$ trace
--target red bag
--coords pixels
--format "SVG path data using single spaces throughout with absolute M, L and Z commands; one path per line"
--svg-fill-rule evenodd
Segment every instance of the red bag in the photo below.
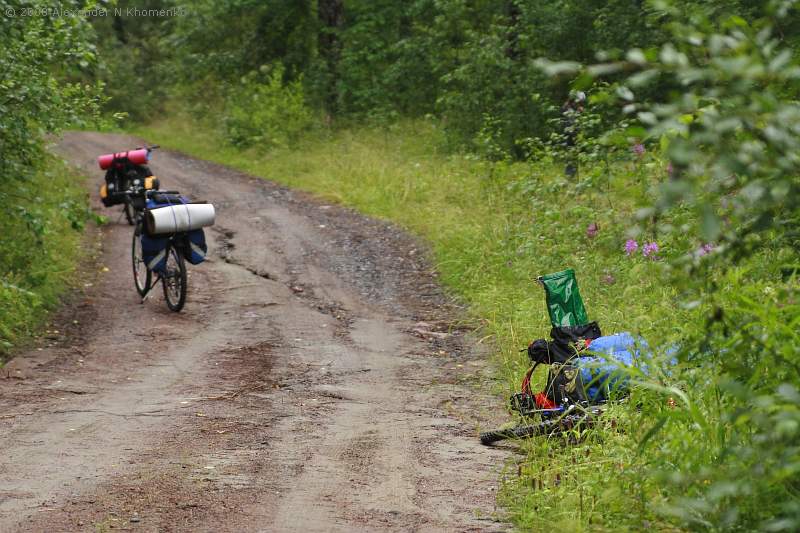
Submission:
M 148 160 L 148 149 L 139 149 L 125 152 L 120 152 L 112 154 L 105 154 L 98 157 L 97 160 L 99 165 L 102 170 L 107 170 L 115 160 L 127 158 L 130 163 L 138 165 L 146 164 Z

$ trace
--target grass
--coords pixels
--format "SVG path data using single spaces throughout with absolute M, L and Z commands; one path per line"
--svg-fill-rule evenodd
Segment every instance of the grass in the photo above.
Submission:
M 25 343 L 44 322 L 49 311 L 54 308 L 73 281 L 76 267 L 81 258 L 80 242 L 85 221 L 88 215 L 88 201 L 83 185 L 84 177 L 77 174 L 62 162 L 53 157 L 47 157 L 44 165 L 27 180 L 7 180 L 0 185 L 0 198 L 10 206 L 6 216 L 0 217 L 0 364 L 16 347 Z
M 575 183 L 563 178 L 563 168 L 550 163 L 529 164 L 491 163 L 467 156 L 444 153 L 442 134 L 434 123 L 409 122 L 388 128 L 360 128 L 312 133 L 289 148 L 241 151 L 226 145 L 219 132 L 186 116 L 175 116 L 134 130 L 148 141 L 237 168 L 399 224 L 431 244 L 433 259 L 447 288 L 470 305 L 470 319 L 491 338 L 497 350 L 497 385 L 503 396 L 517 389 L 529 362 L 519 351 L 533 339 L 548 336 L 549 326 L 542 290 L 533 282 L 537 275 L 574 267 L 591 319 L 599 321 L 604 332 L 630 331 L 648 338 L 669 339 L 679 337 L 686 312 L 675 306 L 679 295 L 662 279 L 662 265 L 637 253 L 627 257 L 623 249 L 634 213 L 660 167 L 656 158 L 644 163 L 620 163 L 613 177 L 597 169 Z M 579 448 L 565 450 L 562 442 L 543 440 L 527 443 L 527 458 L 514 458 L 500 498 L 515 523 L 522 529 L 551 529 L 555 524 L 569 531 L 625 525 L 634 530 L 645 526 L 644 518 L 655 520 L 648 504 L 635 496 L 641 489 L 657 497 L 659 490 L 631 473 L 609 486 L 608 477 L 616 477 L 635 461 L 630 451 L 646 427 L 621 411 L 619 421 L 628 416 L 629 434 L 607 427 Z M 663 256 L 688 243 L 659 241 Z M 594 237 L 586 233 L 591 222 L 600 228 Z M 580 453 L 581 467 L 575 469 L 576 453 Z

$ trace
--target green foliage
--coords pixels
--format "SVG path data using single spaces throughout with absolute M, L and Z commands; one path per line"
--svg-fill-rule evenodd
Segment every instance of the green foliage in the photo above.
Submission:
M 136 10 L 177 9 L 174 2 L 155 0 L 138 1 L 118 0 L 109 8 L 106 16 L 96 17 L 93 21 L 96 37 L 99 61 L 89 75 L 102 81 L 104 86 L 104 110 L 120 113 L 134 121 L 146 120 L 163 112 L 170 87 L 178 79 L 173 73 L 174 67 L 171 62 L 174 56 L 174 50 L 166 37 L 172 33 L 179 16 L 153 17 L 136 15 Z
M 59 130 L 66 125 L 81 125 L 90 123 L 95 116 L 100 100 L 97 94 L 100 88 L 75 81 L 96 59 L 95 48 L 91 41 L 92 29 L 85 19 L 73 13 L 61 16 L 26 16 L 25 10 L 34 13 L 54 8 L 49 1 L 16 1 L 2 0 L 0 6 L 4 14 L 0 21 L 0 142 L 0 183 L 12 179 L 24 179 L 32 175 L 38 167 L 37 162 L 42 156 L 42 134 Z M 62 3 L 61 8 L 74 13 L 92 4 L 76 1 Z
M 0 183 L 0 202 L 7 207 L 6 216 L 0 218 L 0 361 L 14 345 L 33 333 L 47 311 L 57 303 L 57 299 L 67 285 L 80 255 L 80 239 L 84 225 L 90 216 L 81 177 L 49 156 L 39 170 L 25 180 L 10 180 Z
M 254 72 L 242 77 L 239 85 L 230 89 L 225 102 L 224 122 L 227 140 L 235 146 L 246 147 L 257 145 L 264 147 L 286 146 L 313 125 L 313 115 L 306 105 L 301 80 L 284 84 L 284 69 L 279 63 L 271 67 L 262 67 L 259 72 Z
M 614 92 L 629 113 L 635 114 L 641 126 L 627 128 L 627 138 L 649 139 L 669 162 L 669 171 L 641 198 L 638 228 L 672 241 L 675 248 L 663 273 L 680 292 L 682 305 L 698 312 L 694 323 L 687 325 L 677 338 L 679 367 L 665 370 L 662 382 L 646 380 L 641 384 L 654 393 L 643 395 L 641 414 L 650 430 L 642 437 L 631 467 L 635 479 L 657 479 L 658 505 L 642 507 L 641 512 L 679 526 L 707 530 L 729 529 L 787 531 L 800 527 L 798 442 L 800 437 L 797 382 L 800 377 L 800 354 L 797 350 L 797 282 L 800 169 L 797 101 L 785 97 L 797 94 L 800 65 L 774 30 L 786 17 L 787 3 L 773 2 L 764 12 L 771 16 L 749 22 L 737 15 L 720 16 L 717 6 L 692 10 L 666 2 L 657 3 L 670 39 L 659 47 L 629 50 L 624 62 L 589 66 L 588 74 L 627 73 Z M 656 79 L 675 90 L 648 94 L 645 89 Z M 662 408 L 666 396 L 682 398 L 675 411 Z M 546 65 L 551 71 L 573 68 L 563 63 Z M 646 99 L 636 93 L 644 88 Z
M 435 72 L 437 57 L 429 52 L 433 49 L 441 49 L 441 44 L 427 30 L 425 21 L 440 13 L 433 2 L 426 0 L 403 3 L 382 0 L 375 2 L 345 2 L 347 24 L 342 31 L 342 54 L 338 69 L 340 79 L 337 83 L 341 108 L 346 113 L 364 117 L 390 119 L 402 115 L 418 116 L 432 111 L 436 93 Z
M 96 19 L 105 66 L 99 73 L 109 88 L 110 110 L 127 112 L 134 120 L 143 120 L 161 111 L 165 95 L 189 100 L 188 105 L 204 102 L 209 91 L 215 94 L 226 92 L 225 84 L 237 84 L 240 77 L 266 64 L 283 63 L 285 82 L 302 80 L 309 103 L 318 108 L 329 106 L 331 97 L 338 116 L 391 122 L 402 116 L 418 117 L 434 113 L 443 117 L 451 147 L 483 150 L 488 135 L 503 157 L 526 157 L 522 143 L 528 138 L 546 138 L 553 130 L 551 121 L 566 96 L 567 78 L 546 78 L 532 61 L 541 56 L 587 61 L 601 48 L 618 49 L 657 42 L 661 34 L 648 19 L 641 20 L 638 0 L 582 2 L 466 2 L 462 0 L 415 0 L 406 3 L 356 0 L 345 2 L 341 28 L 324 28 L 312 1 L 300 0 L 179 2 L 175 0 L 148 0 L 143 8 L 180 9 L 183 16 L 147 19 L 119 16 Z M 321 37 L 334 32 L 337 50 L 328 55 Z M 133 3 L 119 0 L 122 9 Z
M 781 93 L 788 88 L 796 92 L 800 78 L 800 65 L 793 58 L 792 51 L 782 46 L 770 27 L 754 28 L 738 17 L 730 17 L 718 27 L 699 14 L 695 19 L 675 26 L 675 35 L 692 35 L 661 46 L 656 60 L 641 63 L 642 71 L 632 81 L 655 72 L 672 78 L 683 87 L 681 95 L 669 95 L 660 102 L 652 101 L 639 105 L 638 116 L 653 138 L 664 137 L 664 144 L 677 176 L 660 191 L 655 207 L 660 213 L 678 204 L 694 207 L 702 224 L 698 233 L 705 241 L 726 243 L 737 258 L 748 254 L 766 243 L 758 234 L 780 226 L 797 225 L 800 212 L 800 184 L 796 178 L 800 169 L 800 132 L 797 128 L 800 106 L 796 101 L 783 99 Z M 781 241 L 769 241 L 769 247 L 792 245 L 798 236 L 794 231 L 780 232 Z
M 279 61 L 286 67 L 285 76 L 289 79 L 296 79 L 310 68 L 316 26 L 312 2 L 305 0 L 231 0 L 223 2 L 212 0 L 201 0 L 189 2 L 159 2 L 163 5 L 181 7 L 183 15 L 170 22 L 173 26 L 162 26 L 158 34 L 163 36 L 163 45 L 174 50 L 174 60 L 169 63 L 179 81 L 211 80 L 228 82 L 237 80 L 246 73 L 257 70 L 263 65 Z
M 0 356 L 5 355 L 15 342 L 25 337 L 42 317 L 45 310 L 53 305 L 76 259 L 75 245 L 86 216 L 86 201 L 75 176 L 51 160 L 44 149 L 44 136 L 69 126 L 82 127 L 94 122 L 101 102 L 99 94 L 102 84 L 81 83 L 96 61 L 92 27 L 78 12 L 93 7 L 93 2 L 60 2 L 57 6 L 45 1 L 4 1 L 0 2 L 3 16 L 0 20 L 0 164 L 0 200 L 4 214 L 0 221 Z
M 653 71 L 681 86 L 681 93 L 637 106 L 638 116 L 652 138 L 662 138 L 675 175 L 660 187 L 653 205 L 653 217 L 664 218 L 677 209 L 694 211 L 696 223 L 688 228 L 700 242 L 716 242 L 716 252 L 703 262 L 692 249 L 676 261 L 676 282 L 690 298 L 709 311 L 706 326 L 697 339 L 687 340 L 681 357 L 698 365 L 707 392 L 697 398 L 698 408 L 707 411 L 707 431 L 698 434 L 691 420 L 674 421 L 665 431 L 705 438 L 703 456 L 718 458 L 712 463 L 683 459 L 694 451 L 684 443 L 674 443 L 654 454 L 654 464 L 665 469 L 667 460 L 677 464 L 677 474 L 664 477 L 676 488 L 667 510 L 691 527 L 794 530 L 800 527 L 800 507 L 796 503 L 800 477 L 797 385 L 800 373 L 797 332 L 790 326 L 798 317 L 796 277 L 785 275 L 799 261 L 800 183 L 798 103 L 782 97 L 787 90 L 797 93 L 800 65 L 774 34 L 771 22 L 765 19 L 750 25 L 738 15 L 714 20 L 701 11 L 688 17 L 667 3 L 662 6 L 673 18 L 672 41 L 662 46 L 653 58 L 648 51 L 630 85 Z

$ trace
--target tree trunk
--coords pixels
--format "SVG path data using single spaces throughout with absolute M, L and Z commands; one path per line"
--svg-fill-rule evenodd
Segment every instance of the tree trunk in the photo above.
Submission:
M 325 106 L 329 114 L 337 113 L 338 95 L 337 87 L 338 77 L 338 64 L 341 53 L 341 43 L 339 35 L 344 19 L 344 0 L 318 0 L 318 18 L 321 26 L 318 36 L 318 48 L 320 56 L 324 62 L 324 68 L 323 97 Z
M 517 4 L 516 0 L 511 0 L 507 5 L 508 23 L 507 44 L 505 54 L 511 60 L 518 60 L 520 55 L 519 46 L 519 21 L 521 14 L 520 8 Z

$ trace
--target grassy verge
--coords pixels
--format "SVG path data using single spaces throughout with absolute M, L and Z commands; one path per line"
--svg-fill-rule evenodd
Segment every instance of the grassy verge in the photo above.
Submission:
M 82 184 L 84 178 L 55 158 L 51 156 L 31 180 L 7 181 L 0 185 L 0 198 L 6 205 L 6 215 L 0 218 L 0 364 L 13 348 L 25 342 L 42 324 L 48 313 L 58 302 L 60 297 L 69 286 L 80 258 L 80 241 L 87 214 L 87 196 Z
M 422 237 L 432 246 L 434 258 L 446 287 L 469 303 L 473 319 L 493 340 L 498 352 L 498 383 L 504 394 L 516 388 L 528 365 L 526 356 L 518 351 L 534 338 L 547 337 L 549 326 L 542 290 L 533 282 L 536 276 L 570 267 L 575 268 L 591 318 L 599 321 L 605 332 L 627 331 L 666 340 L 679 331 L 683 312 L 675 307 L 675 290 L 661 280 L 657 263 L 638 254 L 624 254 L 625 230 L 649 184 L 646 175 L 659 166 L 655 160 L 646 172 L 635 163 L 622 164 L 614 177 L 577 183 L 564 180 L 560 166 L 486 163 L 470 157 L 441 153 L 442 135 L 432 123 L 412 122 L 386 129 L 363 128 L 309 136 L 292 147 L 264 152 L 235 150 L 226 146 L 213 128 L 180 116 L 138 128 L 135 132 L 153 142 L 234 167 L 351 206 L 367 214 L 393 221 Z M 629 462 L 630 438 L 609 429 L 604 441 L 580 449 L 580 453 L 595 453 L 598 467 L 584 468 L 581 480 L 560 474 L 576 461 L 571 452 L 563 453 L 557 442 L 531 443 L 528 458 L 509 468 L 513 474 L 501 496 L 513 519 L 522 529 L 560 526 L 571 532 L 598 523 L 608 526 L 627 512 L 622 523 L 641 528 L 641 517 L 647 515 L 644 502 L 632 501 L 629 492 L 600 490 L 619 465 Z M 669 253 L 670 242 L 659 242 L 663 253 Z M 587 231 L 590 224 L 596 224 L 598 231 Z

